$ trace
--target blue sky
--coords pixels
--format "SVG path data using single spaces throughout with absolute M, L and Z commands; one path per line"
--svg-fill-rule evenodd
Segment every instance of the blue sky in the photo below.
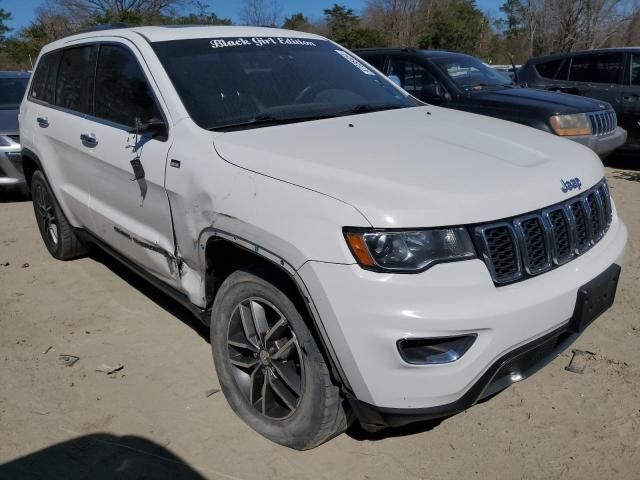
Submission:
M 353 9 L 360 14 L 367 1 L 365 0 L 279 0 L 284 16 L 301 11 L 311 19 L 318 19 L 322 17 L 324 9 L 330 7 L 335 3 L 343 4 Z M 42 0 L 0 0 L 0 7 L 12 13 L 13 19 L 8 24 L 11 28 L 18 29 L 29 24 L 34 15 L 34 9 L 42 4 Z M 204 3 L 209 3 L 212 10 L 219 16 L 237 20 L 242 3 L 238 0 L 214 0 Z M 477 0 L 477 5 L 483 10 L 497 14 L 500 6 L 504 0 Z

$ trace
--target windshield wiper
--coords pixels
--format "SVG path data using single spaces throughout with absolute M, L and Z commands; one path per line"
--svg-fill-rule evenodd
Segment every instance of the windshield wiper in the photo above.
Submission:
M 386 104 L 380 105 L 360 104 L 346 110 L 335 116 L 338 116 L 352 114 L 368 113 L 372 112 L 395 109 L 404 108 L 404 105 Z
M 238 128 L 258 126 L 269 124 L 275 125 L 276 124 L 280 124 L 289 123 L 297 121 L 302 121 L 302 119 L 290 118 L 281 118 L 266 114 L 259 114 L 249 120 L 240 122 L 213 126 L 205 128 L 208 130 L 222 131 L 227 130 L 232 130 Z
M 247 121 L 212 126 L 205 129 L 209 130 L 218 131 L 223 131 L 264 126 L 269 125 L 277 125 L 300 122 L 331 118 L 355 114 L 366 113 L 384 110 L 403 108 L 403 106 L 390 104 L 386 105 L 373 106 L 368 104 L 361 104 L 343 111 L 324 114 L 293 117 L 278 117 L 268 114 L 260 114 Z

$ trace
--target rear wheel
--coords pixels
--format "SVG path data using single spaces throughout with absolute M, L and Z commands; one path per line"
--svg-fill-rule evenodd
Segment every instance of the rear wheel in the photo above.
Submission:
M 38 169 L 33 175 L 31 185 L 32 200 L 37 223 L 45 245 L 52 256 L 61 260 L 66 260 L 85 255 L 87 251 L 86 245 L 76 235 L 54 197 L 44 175 Z
M 347 420 L 337 386 L 333 384 L 325 361 L 307 327 L 299 310 L 284 289 L 267 280 L 258 271 L 236 271 L 227 278 L 220 288 L 213 306 L 211 334 L 214 359 L 221 387 L 231 407 L 247 424 L 266 437 L 280 444 L 301 450 L 313 448 L 343 431 L 347 426 Z

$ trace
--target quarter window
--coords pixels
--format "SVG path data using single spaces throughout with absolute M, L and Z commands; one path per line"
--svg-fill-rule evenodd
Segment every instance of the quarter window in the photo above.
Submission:
M 574 57 L 572 63 L 570 73 L 570 80 L 580 82 L 605 83 L 613 84 L 619 82 L 621 78 L 621 74 L 624 69 L 624 54 L 620 53 L 601 53 L 599 54 L 582 55 Z
M 103 45 L 100 50 L 96 77 L 95 96 L 95 116 L 129 127 L 136 126 L 136 118 L 141 122 L 147 122 L 154 118 L 161 118 L 161 114 L 155 103 L 150 87 L 140 66 L 132 54 L 123 47 L 112 45 Z
M 63 51 L 58 71 L 56 86 L 55 102 L 58 106 L 79 112 L 88 114 L 92 114 L 92 92 L 95 64 L 96 49 L 93 45 L 68 49 Z
M 540 76 L 544 78 L 552 79 L 555 75 L 563 61 L 562 59 L 553 60 L 545 62 L 535 65 L 535 67 Z

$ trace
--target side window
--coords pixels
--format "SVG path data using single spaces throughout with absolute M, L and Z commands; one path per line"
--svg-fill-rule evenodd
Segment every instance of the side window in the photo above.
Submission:
M 640 53 L 635 53 L 632 55 L 631 66 L 631 85 L 640 86 Z
M 619 82 L 622 73 L 624 69 L 624 54 L 620 53 L 595 53 L 597 54 L 582 55 L 573 57 L 569 78 L 571 81 L 614 84 Z
M 112 45 L 101 45 L 96 76 L 95 97 L 95 116 L 123 125 L 131 127 L 135 126 L 135 118 L 145 123 L 153 118 L 162 118 L 153 97 L 151 89 L 141 68 L 134 56 L 124 47 Z
M 539 75 L 544 78 L 551 79 L 554 77 L 559 68 L 562 63 L 562 59 L 555 60 L 539 63 L 535 67 Z
M 92 114 L 92 103 L 93 77 L 95 66 L 96 47 L 92 46 L 81 47 L 71 48 L 63 51 L 58 70 L 56 85 L 55 102 L 58 106 L 82 113 Z
M 400 79 L 401 86 L 408 92 L 418 98 L 424 98 L 423 92 L 429 88 L 439 84 L 438 80 L 424 67 L 417 63 L 407 60 L 399 58 L 391 58 L 388 74 L 396 76 Z
M 365 55 L 361 57 L 364 59 L 373 66 L 377 69 L 381 71 L 384 66 L 384 59 L 385 59 L 384 55 L 372 54 L 368 54 L 370 55 Z
M 29 97 L 30 98 L 52 104 L 54 103 L 54 92 L 58 63 L 60 56 L 60 51 L 45 54 L 38 63 L 31 86 Z

